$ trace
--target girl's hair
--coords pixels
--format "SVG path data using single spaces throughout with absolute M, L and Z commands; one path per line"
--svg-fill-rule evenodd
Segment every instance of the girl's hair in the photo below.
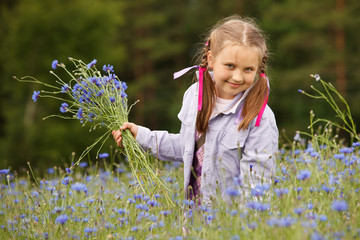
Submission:
M 203 46 L 198 53 L 198 63 L 201 68 L 208 68 L 203 77 L 203 105 L 202 110 L 198 112 L 197 116 L 196 127 L 197 131 L 202 133 L 206 132 L 211 114 L 216 101 L 216 93 L 215 84 L 209 73 L 207 54 L 210 49 L 215 59 L 224 47 L 233 44 L 256 49 L 259 53 L 259 66 L 257 76 L 258 76 L 245 99 L 241 114 L 241 121 L 239 125 L 239 131 L 248 127 L 250 123 L 259 113 L 266 97 L 268 96 L 269 90 L 266 77 L 260 77 L 260 73 L 265 73 L 268 56 L 265 40 L 260 30 L 251 18 L 243 18 L 236 15 L 224 19 L 216 24 L 210 31 Z

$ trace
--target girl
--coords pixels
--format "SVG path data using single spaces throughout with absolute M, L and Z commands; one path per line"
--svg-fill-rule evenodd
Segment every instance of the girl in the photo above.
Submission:
M 266 105 L 269 93 L 269 84 L 266 75 L 266 64 L 268 56 L 265 40 L 260 31 L 251 20 L 234 16 L 219 22 L 209 33 L 199 57 L 199 65 L 185 69 L 174 74 L 175 79 L 192 68 L 197 67 L 197 81 L 184 94 L 182 107 L 178 115 L 181 122 L 180 134 L 171 134 L 165 131 L 151 131 L 147 128 L 130 123 L 125 123 L 121 129 L 111 132 L 117 144 L 121 146 L 121 130 L 129 129 L 141 146 L 162 160 L 169 161 L 180 161 L 184 163 L 184 186 L 186 198 L 196 200 L 199 205 L 201 202 L 207 206 L 211 205 L 211 198 L 216 196 L 218 190 L 225 200 L 230 200 L 229 193 L 236 191 L 240 184 L 241 189 L 240 193 L 246 196 L 250 189 L 265 182 L 270 182 L 275 170 L 275 154 L 278 148 L 278 132 L 273 111 Z

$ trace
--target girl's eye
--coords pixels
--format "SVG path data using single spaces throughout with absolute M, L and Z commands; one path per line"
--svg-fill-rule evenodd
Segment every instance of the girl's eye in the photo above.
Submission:
M 245 68 L 245 71 L 250 72 L 254 70 L 255 69 L 248 67 L 250 68 Z
M 230 68 L 234 68 L 234 65 L 230 64 L 226 64 L 226 67 Z

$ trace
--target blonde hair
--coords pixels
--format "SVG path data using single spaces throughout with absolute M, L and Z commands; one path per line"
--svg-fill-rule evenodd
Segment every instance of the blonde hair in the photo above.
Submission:
M 268 53 L 264 37 L 261 31 L 253 20 L 249 18 L 242 18 L 236 15 L 234 15 L 218 22 L 209 32 L 204 42 L 206 42 L 199 51 L 198 56 L 198 63 L 200 67 L 208 69 L 204 72 L 203 97 L 203 106 L 202 110 L 198 112 L 196 123 L 196 130 L 202 133 L 207 131 L 210 117 L 216 101 L 216 93 L 215 84 L 209 73 L 207 54 L 211 49 L 212 56 L 215 58 L 228 43 L 234 43 L 241 46 L 257 49 L 259 53 L 259 66 L 257 75 L 259 75 L 266 72 L 266 64 L 268 57 Z M 241 114 L 242 119 L 238 127 L 239 131 L 248 127 L 250 123 L 258 114 L 263 104 L 265 99 L 268 95 L 269 90 L 266 77 L 259 77 L 254 83 L 247 96 L 244 102 Z

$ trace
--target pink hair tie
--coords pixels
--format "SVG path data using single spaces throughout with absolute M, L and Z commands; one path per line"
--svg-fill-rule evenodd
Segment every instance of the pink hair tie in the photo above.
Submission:
M 260 73 L 260 77 L 262 78 L 267 76 L 266 75 L 265 73 Z
M 194 68 L 197 68 L 199 71 L 199 77 L 198 102 L 198 111 L 200 111 L 202 110 L 203 94 L 203 76 L 205 71 L 206 73 L 207 68 L 201 68 L 200 66 L 194 65 L 196 66 L 193 66 L 186 68 L 174 73 L 174 77 L 173 78 L 175 79 L 180 77 L 189 71 Z

